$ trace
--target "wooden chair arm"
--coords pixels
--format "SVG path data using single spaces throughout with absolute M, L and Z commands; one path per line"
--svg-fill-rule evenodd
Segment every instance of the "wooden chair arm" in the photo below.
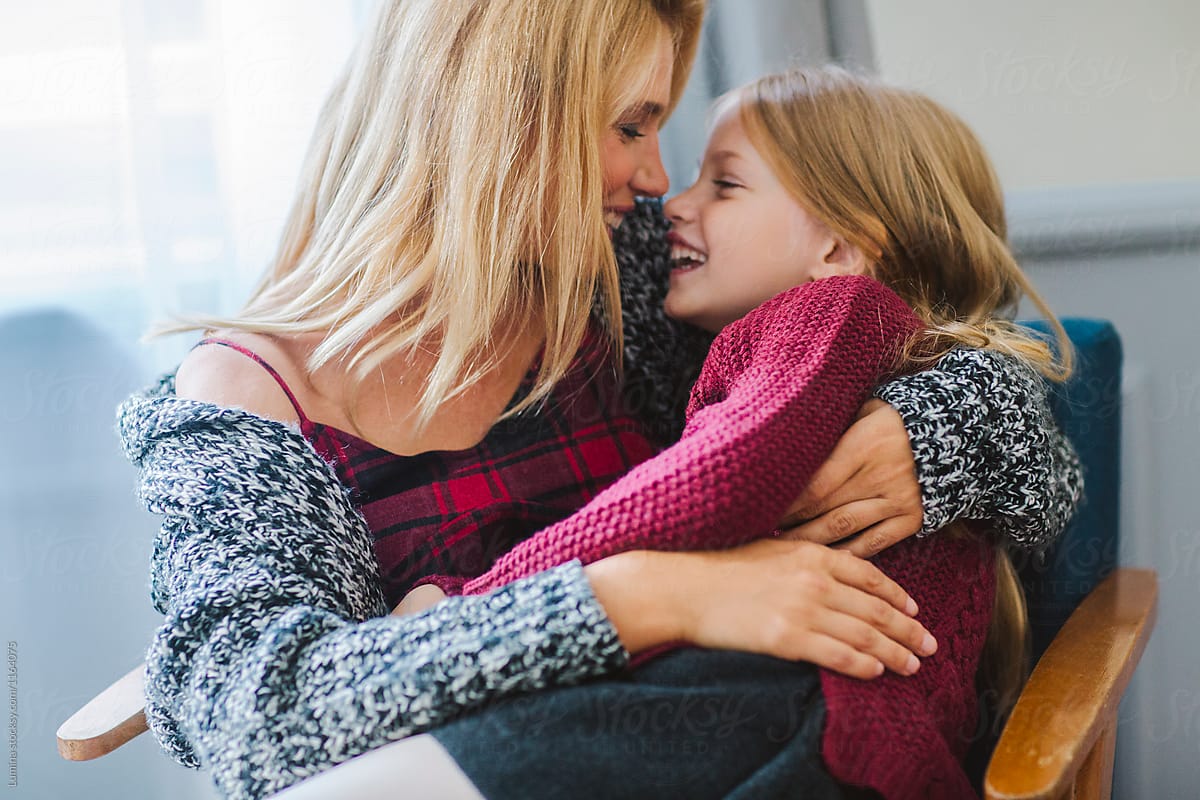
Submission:
M 1086 766 L 1111 773 L 1116 709 L 1144 650 L 1157 617 L 1157 577 L 1152 570 L 1118 569 L 1091 592 L 1066 622 L 1036 666 L 1003 731 L 989 765 L 984 784 L 986 800 L 1055 800 L 1069 796 L 1077 774 Z
M 74 761 L 90 760 L 107 754 L 148 729 L 144 712 L 145 701 L 143 677 L 145 666 L 143 662 L 95 697 L 63 723 L 57 731 L 58 751 L 63 758 Z

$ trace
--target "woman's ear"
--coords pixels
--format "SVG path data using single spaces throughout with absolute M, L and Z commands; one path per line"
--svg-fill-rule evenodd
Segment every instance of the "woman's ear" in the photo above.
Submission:
M 817 278 L 824 278 L 839 275 L 869 275 L 871 270 L 871 263 L 861 249 L 835 234 L 830 233 L 821 261 L 817 268 Z

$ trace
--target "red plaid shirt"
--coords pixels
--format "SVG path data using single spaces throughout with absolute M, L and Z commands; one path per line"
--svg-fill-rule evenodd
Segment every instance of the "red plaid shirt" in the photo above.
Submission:
M 232 341 L 210 337 L 200 343 L 225 345 L 255 360 L 269 372 L 288 396 L 298 416 L 302 432 L 350 490 L 372 533 L 385 596 L 393 607 L 417 583 L 432 582 L 456 592 L 464 580 L 483 574 L 499 556 L 537 531 L 567 517 L 632 468 L 658 452 L 645 424 L 632 413 L 623 399 L 607 340 L 593 325 L 569 371 L 542 405 L 496 424 L 476 447 L 455 451 L 432 451 L 412 456 L 399 456 L 339 429 L 310 420 L 281 376 L 261 356 Z M 532 389 L 537 363 L 520 385 L 509 407 L 517 404 Z
M 361 510 L 372 533 L 385 595 L 393 606 L 414 586 L 427 581 L 450 589 L 486 571 L 499 556 L 530 535 L 572 514 L 619 477 L 657 452 L 643 423 L 624 407 L 607 341 L 598 330 L 591 330 L 569 372 L 543 405 L 496 424 L 476 447 L 456 451 L 435 451 L 401 457 L 341 430 L 310 421 L 300 412 L 302 432 L 331 464 Z M 520 385 L 510 407 L 524 397 L 533 384 L 533 370 Z

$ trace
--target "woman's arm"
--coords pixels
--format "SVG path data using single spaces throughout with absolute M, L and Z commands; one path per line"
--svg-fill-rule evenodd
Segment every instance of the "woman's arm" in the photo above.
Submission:
M 731 649 L 808 662 L 860 680 L 878 677 L 885 668 L 899 674 L 911 674 L 920 668 L 915 654 L 930 656 L 937 650 L 936 640 L 914 619 L 919 607 L 901 587 L 876 566 L 850 554 L 806 542 L 764 539 L 726 550 L 685 552 L 627 551 L 586 565 L 585 572 L 627 649 L 634 654 L 666 642 L 683 641 L 711 649 Z
M 235 410 L 163 396 L 130 400 L 123 409 L 122 430 L 128 453 L 141 470 L 141 495 L 164 520 L 152 555 L 152 591 L 156 607 L 165 615 L 147 656 L 147 717 L 161 744 L 183 764 L 208 766 L 224 796 L 259 798 L 378 745 L 435 726 L 501 695 L 575 682 L 610 672 L 627 663 L 627 655 L 580 565 L 570 564 L 485 596 L 458 598 L 411 619 L 373 618 L 385 613 L 368 532 L 329 469 L 297 433 L 278 423 Z M 621 622 L 628 639 L 655 642 L 636 619 Z
M 898 379 L 882 386 L 875 394 L 897 410 L 904 421 L 913 450 L 925 510 L 920 533 L 930 533 L 957 519 L 989 519 L 995 531 L 1025 549 L 1043 549 L 1056 539 L 1072 516 L 1082 494 L 1082 473 L 1076 453 L 1053 419 L 1047 399 L 1045 381 L 1030 367 L 997 351 L 965 349 L 952 350 L 931 370 Z
M 928 534 L 957 519 L 987 519 L 995 532 L 1019 547 L 1034 550 L 1049 546 L 1062 532 L 1081 498 L 1083 480 L 1078 458 L 1049 411 L 1044 380 L 1021 362 L 994 351 L 962 349 L 950 352 L 934 369 L 893 380 L 875 392 L 879 399 L 864 407 L 862 418 L 852 426 L 789 513 L 790 520 L 813 520 L 788 532 L 789 537 L 823 543 L 839 542 L 857 555 L 868 557 L 915 533 Z

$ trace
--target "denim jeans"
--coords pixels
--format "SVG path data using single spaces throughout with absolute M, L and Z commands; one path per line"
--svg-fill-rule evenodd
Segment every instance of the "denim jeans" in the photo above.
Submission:
M 703 798 L 840 800 L 849 797 L 827 773 L 819 757 L 824 708 L 817 671 L 813 666 L 751 654 L 690 648 L 670 652 L 623 676 L 508 698 L 431 732 L 488 800 L 537 800 L 541 798 Z

